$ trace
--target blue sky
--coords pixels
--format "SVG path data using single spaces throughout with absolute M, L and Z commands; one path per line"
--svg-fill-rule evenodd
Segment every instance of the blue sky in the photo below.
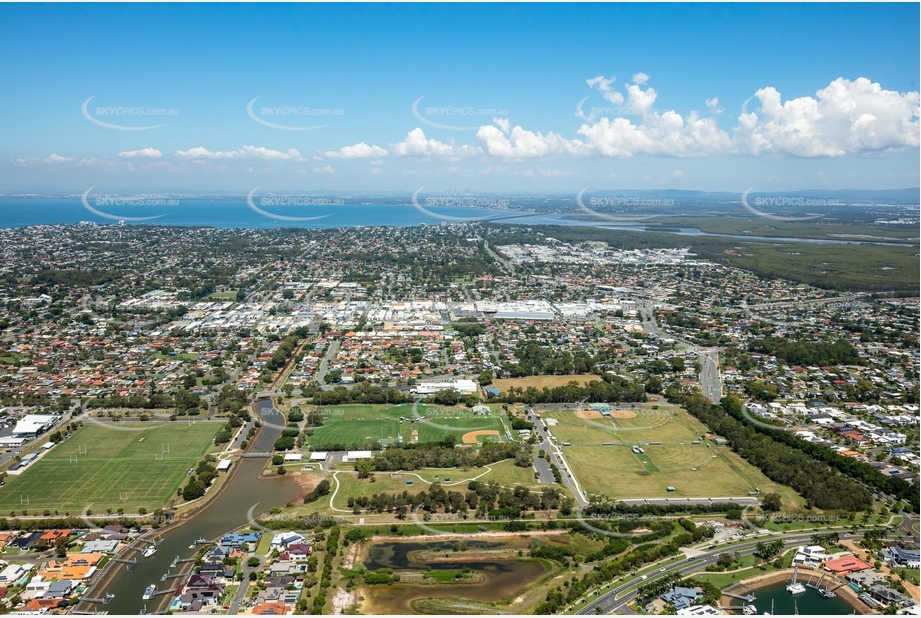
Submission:
M 0 193 L 73 191 L 95 186 L 115 190 L 246 191 L 256 185 L 279 190 L 414 190 L 420 186 L 497 191 L 571 192 L 582 187 L 716 190 L 830 188 L 899 188 L 919 185 L 919 8 L 917 4 L 817 4 L 431 5 L 427 4 L 165 5 L 6 5 L 0 6 L 3 96 L 0 100 Z

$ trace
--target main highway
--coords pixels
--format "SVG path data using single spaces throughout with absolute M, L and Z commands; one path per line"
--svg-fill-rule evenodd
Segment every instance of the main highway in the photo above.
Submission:
M 771 542 L 782 538 L 786 547 L 810 544 L 814 531 L 775 535 L 763 535 L 759 538 L 738 544 L 728 545 L 702 553 L 690 559 L 686 559 L 660 568 L 643 576 L 637 576 L 605 593 L 592 601 L 575 614 L 581 615 L 602 613 L 637 614 L 627 606 L 637 595 L 639 585 L 672 573 L 687 575 L 703 569 L 717 561 L 720 554 L 737 552 L 741 555 L 753 554 L 758 542 Z M 841 532 L 841 540 L 850 540 L 862 538 L 863 532 Z

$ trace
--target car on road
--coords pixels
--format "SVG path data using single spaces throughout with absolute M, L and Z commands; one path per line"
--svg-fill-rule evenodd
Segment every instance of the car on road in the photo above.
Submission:
M 664 572 L 666 569 L 666 567 L 663 567 L 659 569 L 660 572 Z

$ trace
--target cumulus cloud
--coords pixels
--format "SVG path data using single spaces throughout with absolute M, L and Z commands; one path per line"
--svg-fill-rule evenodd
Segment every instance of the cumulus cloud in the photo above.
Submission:
M 346 146 L 334 151 L 325 151 L 324 156 L 332 158 L 340 158 L 351 159 L 362 158 L 379 157 L 387 155 L 388 151 L 384 148 L 374 145 L 370 145 L 364 142 L 359 143 L 351 146 Z
M 424 158 L 433 157 L 458 158 L 474 156 L 480 152 L 478 148 L 466 145 L 455 146 L 453 142 L 448 143 L 426 138 L 424 131 L 420 128 L 416 128 L 408 133 L 404 141 L 390 144 L 391 151 L 398 156 Z
M 382 168 L 377 167 L 373 167 L 369 169 L 371 173 L 377 175 L 382 174 L 383 171 Z
M 494 125 L 486 125 L 479 129 L 476 136 L 481 142 L 486 153 L 490 155 L 512 160 L 537 158 L 552 155 L 568 154 L 575 155 L 588 153 L 584 143 L 579 140 L 569 140 L 555 133 L 549 132 L 546 136 L 539 132 L 532 132 L 517 125 L 506 132 Z
M 124 158 L 162 158 L 162 153 L 158 149 L 152 148 L 144 148 L 139 150 L 125 151 L 119 152 L 117 156 Z
M 298 150 L 292 148 L 284 151 L 248 145 L 237 150 L 225 151 L 211 151 L 203 147 L 195 147 L 188 150 L 178 150 L 174 153 L 177 157 L 195 159 L 232 159 L 255 158 L 270 160 L 287 160 L 304 161 Z
M 684 172 L 679 169 L 675 169 L 670 175 L 671 178 L 675 178 L 676 179 L 681 178 L 684 176 Z
M 335 174 L 335 169 L 329 165 L 319 167 L 313 169 L 314 173 L 323 174 Z
M 740 153 L 752 155 L 783 155 L 808 157 L 839 156 L 850 154 L 919 147 L 919 92 L 902 93 L 883 89 L 880 84 L 861 77 L 853 81 L 843 78 L 836 79 L 826 87 L 817 91 L 815 97 L 802 97 L 781 102 L 781 93 L 772 87 L 761 88 L 754 95 L 761 103 L 759 111 L 740 114 L 735 132 L 735 142 Z

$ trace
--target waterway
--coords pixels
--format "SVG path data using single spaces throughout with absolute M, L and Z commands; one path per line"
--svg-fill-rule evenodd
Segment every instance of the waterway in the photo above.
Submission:
M 816 590 L 809 588 L 802 594 L 792 595 L 785 589 L 786 583 L 782 582 L 757 589 L 752 590 L 756 597 L 754 604 L 757 608 L 759 614 L 772 611 L 772 601 L 773 603 L 773 615 L 793 615 L 795 611 L 802 615 L 850 615 L 855 609 L 846 601 L 839 597 L 828 599 L 822 598 Z M 737 599 L 732 604 L 741 603 Z
M 361 608 L 363 614 L 410 614 L 417 613 L 411 604 L 414 600 L 426 598 L 440 598 L 445 599 L 460 598 L 484 602 L 511 601 L 529 584 L 546 572 L 546 567 L 540 561 L 481 557 L 464 560 L 464 552 L 453 553 L 450 549 L 454 542 L 387 542 L 374 543 L 368 550 L 364 565 L 369 570 L 388 567 L 397 570 L 458 570 L 467 567 L 485 576 L 484 582 L 469 584 L 418 584 L 400 583 L 383 586 L 365 586 L 361 588 L 361 595 L 365 600 Z M 519 538 L 502 541 L 465 541 L 469 552 L 475 554 L 477 550 L 490 549 L 525 549 L 529 540 Z M 448 557 L 442 560 L 427 562 L 418 561 L 412 557 L 414 551 L 444 549 Z
M 174 594 L 164 594 L 147 601 L 142 600 L 145 587 L 155 583 L 159 590 L 175 589 L 184 578 L 171 579 L 161 582 L 160 577 L 167 572 L 178 573 L 178 567 L 170 571 L 169 566 L 175 557 L 189 558 L 197 551 L 189 547 L 200 537 L 210 540 L 216 539 L 225 533 L 246 524 L 248 511 L 258 501 L 254 516 L 263 513 L 274 507 L 283 505 L 295 499 L 298 492 L 296 484 L 289 479 L 277 478 L 267 480 L 257 478 L 265 464 L 265 459 L 238 459 L 235 473 L 223 490 L 207 507 L 185 523 L 164 533 L 162 542 L 154 555 L 149 558 L 138 557 L 140 565 L 129 574 L 123 565 L 118 565 L 119 571 L 109 584 L 106 591 L 116 595 L 108 605 L 95 607 L 113 614 L 137 615 L 146 608 L 146 612 L 153 612 L 174 598 Z M 257 452 L 270 452 L 281 433 L 281 427 L 265 425 L 250 450 Z M 256 411 L 261 416 L 266 416 L 272 406 L 270 401 L 264 400 L 256 403 Z
M 132 217 L 160 217 L 140 224 L 178 226 L 205 226 L 219 228 L 333 228 L 363 226 L 401 226 L 434 225 L 466 220 L 489 219 L 500 224 L 585 226 L 611 230 L 660 232 L 684 236 L 709 236 L 722 238 L 774 243 L 841 244 L 873 244 L 916 247 L 919 239 L 913 238 L 900 242 L 869 237 L 852 239 L 769 237 L 740 234 L 722 234 L 705 232 L 696 227 L 670 226 L 660 227 L 654 223 L 628 222 L 613 222 L 578 213 L 529 212 L 525 210 L 484 208 L 434 207 L 421 210 L 406 204 L 346 204 L 297 207 L 278 207 L 257 212 L 242 198 L 215 200 L 185 197 L 167 201 L 165 205 L 149 204 L 143 199 L 140 205 L 95 207 L 95 197 L 86 203 L 98 212 L 90 211 L 80 198 L 14 198 L 0 196 L 0 228 L 77 223 L 87 221 L 103 224 L 115 224 L 123 215 L 130 224 Z M 292 221 L 290 216 L 323 217 L 306 221 Z M 106 218 L 97 214 L 100 209 L 106 211 Z M 740 205 L 740 214 L 748 216 Z M 269 210 L 282 217 L 276 219 Z

